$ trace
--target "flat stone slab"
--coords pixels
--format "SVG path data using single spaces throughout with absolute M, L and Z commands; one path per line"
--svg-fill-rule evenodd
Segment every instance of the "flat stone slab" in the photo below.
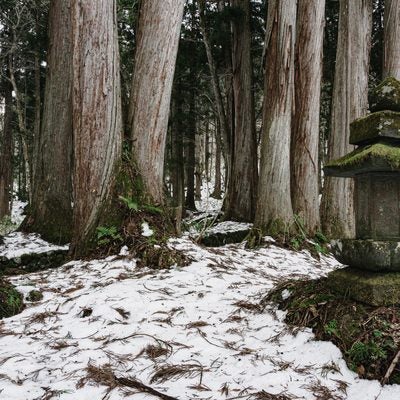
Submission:
M 387 143 L 378 143 L 359 148 L 339 159 L 327 163 L 324 168 L 324 172 L 326 176 L 345 177 L 353 177 L 359 174 L 371 172 L 400 172 L 400 148 Z
M 363 270 L 378 272 L 400 272 L 400 242 L 394 241 L 359 240 L 355 239 L 343 239 L 341 240 L 336 240 L 332 242 L 332 251 L 336 259 L 343 264 Z
M 374 306 L 387 306 L 400 304 L 400 273 L 378 273 L 363 271 L 353 268 L 344 268 L 346 269 L 336 270 L 328 275 L 328 285 L 334 290 L 344 296 L 348 296 L 354 300 Z
M 225 221 L 214 226 L 207 230 L 201 238 L 200 243 L 206 246 L 211 247 L 217 247 L 222 246 L 227 244 L 240 243 L 247 237 L 250 232 L 252 228 L 252 224 L 246 223 L 242 223 L 230 221 Z
M 390 111 L 379 111 L 358 119 L 351 123 L 350 128 L 350 144 L 357 145 L 372 143 L 383 138 L 384 139 L 395 140 L 400 141 L 400 112 Z
M 24 254 L 20 256 L 12 257 L 11 258 L 0 256 L 0 274 L 8 275 L 12 275 L 16 273 L 27 272 L 35 272 L 41 270 L 52 268 L 56 268 L 62 265 L 66 262 L 68 251 L 66 250 L 52 250 L 40 253 Z
M 373 112 L 377 111 L 384 110 L 400 111 L 400 82 L 396 79 L 392 77 L 389 77 L 384 80 L 376 87 L 371 95 L 369 100 L 370 104 L 370 110 Z

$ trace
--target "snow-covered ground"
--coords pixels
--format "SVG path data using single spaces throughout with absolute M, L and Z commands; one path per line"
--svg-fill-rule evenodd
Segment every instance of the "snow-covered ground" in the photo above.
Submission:
M 118 377 L 129 377 L 177 399 L 268 399 L 266 393 L 286 395 L 290 399 L 400 400 L 400 385 L 382 387 L 379 382 L 361 380 L 347 368 L 339 350 L 332 343 L 315 341 L 307 328 L 292 334 L 283 321 L 284 313 L 272 307 L 261 311 L 258 306 L 262 298 L 277 283 L 288 278 L 319 277 L 340 266 L 331 258 L 314 259 L 306 252 L 295 253 L 272 245 L 258 250 L 245 250 L 242 244 L 213 249 L 203 248 L 186 239 L 171 240 L 171 246 L 186 252 L 194 261 L 187 267 L 158 271 L 137 268 L 135 260 L 128 257 L 118 256 L 99 261 L 69 263 L 58 269 L 11 278 L 13 283 L 25 294 L 34 289 L 43 291 L 44 297 L 39 303 L 30 303 L 21 314 L 4 320 L 0 325 L 0 399 L 17 400 L 157 399 L 157 396 L 141 393 L 132 393 L 129 388 L 117 387 L 110 391 L 87 378 L 88 366 L 104 368 Z M 13 241 L 3 246 L 2 252 L 15 246 Z

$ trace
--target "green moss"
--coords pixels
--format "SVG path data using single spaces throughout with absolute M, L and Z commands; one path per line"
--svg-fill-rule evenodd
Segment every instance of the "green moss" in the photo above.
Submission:
M 10 317 L 21 312 L 24 307 L 22 294 L 15 289 L 13 285 L 4 280 L 0 279 L 0 319 Z
M 27 297 L 27 300 L 31 302 L 37 302 L 42 300 L 43 299 L 43 295 L 40 291 L 36 290 L 31 290 L 33 291 L 30 291 Z
M 391 168 L 394 170 L 400 169 L 400 148 L 389 144 L 379 143 L 378 143 L 357 149 L 356 150 L 341 158 L 332 161 L 326 164 L 326 167 L 344 167 L 348 168 L 357 166 L 367 162 L 384 162 Z

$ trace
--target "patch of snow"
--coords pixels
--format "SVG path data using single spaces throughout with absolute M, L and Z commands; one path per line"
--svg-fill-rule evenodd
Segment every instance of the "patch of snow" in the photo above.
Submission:
M 284 322 L 285 313 L 271 306 L 259 313 L 240 304 L 258 305 L 262 299 L 277 283 L 290 278 L 318 278 L 341 266 L 331 257 L 322 256 L 318 261 L 305 251 L 299 253 L 273 246 L 252 250 L 245 249 L 243 244 L 214 249 L 201 247 L 187 239 L 172 239 L 169 245 L 188 254 L 194 260 L 186 267 L 175 267 L 168 270 L 154 270 L 137 268 L 135 260 L 112 257 L 102 260 L 69 262 L 59 269 L 13 277 L 12 283 L 25 292 L 33 287 L 43 292 L 44 298 L 38 303 L 31 304 L 19 315 L 3 320 L 0 338 L 0 398 L 10 400 L 31 400 L 45 398 L 45 394 L 54 393 L 60 400 L 114 399 L 142 400 L 151 398 L 143 393 L 132 394 L 117 388 L 107 394 L 107 387 L 84 382 L 87 365 L 109 366 L 117 377 L 132 377 L 155 389 L 181 400 L 206 398 L 216 400 L 254 394 L 263 390 L 272 394 L 284 393 L 298 399 L 315 400 L 314 385 L 324 386 L 333 398 L 355 400 L 392 400 L 400 398 L 400 385 L 381 386 L 379 382 L 361 380 L 347 368 L 340 352 L 332 343 L 315 341 L 310 329 L 304 329 L 292 334 Z M 172 365 L 186 366 L 188 373 L 161 381 L 155 375 L 160 369 Z M 145 351 L 149 345 L 165 348 L 165 354 L 152 359 Z M 224 387 L 229 388 L 227 397 L 220 391 Z
M 64 250 L 68 250 L 68 246 L 59 246 L 51 244 L 41 239 L 39 235 L 35 234 L 28 234 L 20 232 L 14 232 L 9 234 L 4 237 L 4 244 L 0 245 L 0 257 L 10 258 L 14 258 L 19 257 L 25 254 L 36 254 L 43 253 L 51 251 Z
M 143 222 L 141 225 L 142 229 L 142 236 L 147 237 L 151 237 L 154 233 L 154 231 L 150 228 L 148 223 L 147 222 Z
M 27 203 L 28 202 L 23 202 L 19 200 L 15 199 L 13 201 L 12 208 L 11 219 L 14 224 L 19 225 L 21 224 L 24 218 L 24 208 L 26 207 Z
M 123 246 L 120 251 L 119 254 L 121 256 L 125 256 L 129 255 L 129 250 L 127 246 Z
M 201 189 L 201 201 L 195 201 L 195 204 L 198 211 L 203 212 L 219 212 L 222 207 L 223 199 L 215 199 L 210 196 L 213 191 L 214 186 L 214 182 L 205 182 Z
M 281 298 L 284 300 L 287 300 L 290 296 L 291 292 L 287 289 L 284 289 L 281 294 Z
M 384 95 L 392 93 L 395 89 L 391 86 L 386 86 L 386 85 L 381 88 L 381 91 L 383 95 Z

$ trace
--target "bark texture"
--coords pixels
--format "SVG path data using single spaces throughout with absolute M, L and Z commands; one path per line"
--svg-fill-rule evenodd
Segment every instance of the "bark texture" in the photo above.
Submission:
M 235 19 L 232 25 L 233 31 L 233 79 L 234 113 L 233 145 L 231 171 L 227 197 L 225 218 L 243 221 L 253 221 L 255 213 L 257 189 L 258 167 L 254 101 L 252 89 L 251 35 L 250 26 L 250 0 L 231 0 L 231 6 L 240 10 L 241 19 Z
M 322 69 L 322 61 L 324 30 L 325 0 L 314 1 L 304 0 L 298 0 L 296 49 L 295 76 L 295 112 L 292 127 L 291 160 L 291 194 L 294 213 L 300 217 L 310 235 L 314 235 L 320 225 L 319 210 L 319 124 Z
M 390 76 L 394 77 L 400 81 L 400 0 L 385 0 L 384 29 L 384 59 L 383 72 L 384 78 Z
M 51 2 L 49 18 L 49 45 L 45 94 L 42 127 L 39 135 L 35 137 L 34 172 L 34 183 L 31 208 L 30 214 L 24 222 L 22 229 L 40 233 L 44 239 L 56 243 L 66 243 L 70 241 L 72 230 L 72 140 L 72 60 L 71 15 L 70 1 L 55 1 Z M 36 123 L 40 125 L 40 116 L 37 111 Z
M 349 145 L 350 123 L 354 120 L 366 114 L 368 107 L 368 77 L 372 22 L 372 2 L 368 0 L 340 0 L 339 32 L 332 109 L 331 130 L 328 145 L 328 160 L 333 160 L 341 157 L 353 150 L 353 146 Z M 325 177 L 321 208 L 321 218 L 322 228 L 325 234 L 332 238 L 347 237 L 353 237 L 355 233 L 354 222 L 353 196 L 354 186 L 351 179 Z
M 185 2 L 184 0 L 148 0 L 141 3 L 134 72 L 132 86 L 129 119 L 131 127 L 131 134 L 133 155 L 150 201 L 156 204 L 164 204 L 163 181 L 164 153 L 170 106 L 170 101 L 178 47 L 180 30 Z
M 0 219 L 11 214 L 12 174 L 12 157 L 13 153 L 12 150 L 13 146 L 12 127 L 13 110 L 12 103 L 12 87 L 6 80 L 4 86 L 4 114 L 3 127 L 0 145 Z
M 71 252 L 75 257 L 85 253 L 90 245 L 99 222 L 109 210 L 105 210 L 110 196 L 114 176 L 120 156 L 122 140 L 122 132 L 118 46 L 116 24 L 116 6 L 114 1 L 100 0 L 93 2 L 89 0 L 72 0 L 73 47 L 73 120 L 74 142 L 74 233 Z
M 267 27 L 265 44 L 266 48 L 266 65 L 264 87 L 263 121 L 261 147 L 260 177 L 258 187 L 257 207 L 255 220 L 256 226 L 271 234 L 275 234 L 285 231 L 291 223 L 293 218 L 293 212 L 290 193 L 290 154 L 291 120 L 294 97 L 294 53 L 296 21 L 296 1 L 288 0 L 271 0 L 268 5 Z

